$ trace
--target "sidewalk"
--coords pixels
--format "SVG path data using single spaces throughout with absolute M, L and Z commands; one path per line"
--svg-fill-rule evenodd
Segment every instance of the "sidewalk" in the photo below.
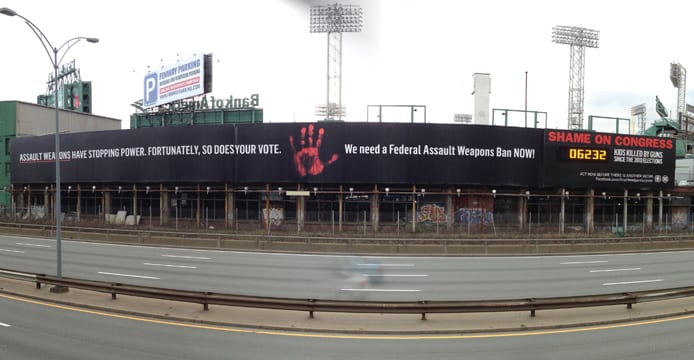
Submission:
M 630 311 L 624 305 L 560 310 L 537 311 L 534 318 L 528 312 L 450 314 L 427 314 L 425 321 L 418 315 L 378 314 L 315 313 L 312 319 L 307 312 L 233 307 L 210 305 L 208 311 L 204 311 L 202 305 L 118 295 L 117 300 L 112 300 L 109 294 L 73 289 L 63 294 L 50 293 L 50 284 L 36 290 L 34 283 L 0 277 L 0 294 L 28 298 L 32 300 L 89 309 L 98 312 L 105 312 L 131 316 L 190 322 L 209 325 L 226 326 L 258 330 L 293 331 L 315 333 L 418 335 L 425 334 L 463 334 L 489 332 L 540 330 L 603 325 L 630 321 L 647 320 L 675 315 L 694 314 L 694 298 L 688 298 L 637 304 Z

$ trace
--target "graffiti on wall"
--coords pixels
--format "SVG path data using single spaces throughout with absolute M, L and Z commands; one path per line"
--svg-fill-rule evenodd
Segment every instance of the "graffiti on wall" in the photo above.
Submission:
M 460 208 L 455 211 L 455 221 L 456 223 L 476 225 L 476 224 L 493 225 L 493 212 L 489 211 L 484 211 L 484 209 L 478 208 Z
M 417 223 L 438 223 L 445 222 L 446 220 L 445 208 L 436 204 L 425 204 L 420 206 L 419 210 L 417 213 Z
M 269 224 L 272 226 L 279 226 L 283 224 L 284 220 L 284 208 L 279 208 L 271 207 L 269 210 L 269 217 L 268 214 L 268 209 L 266 208 L 263 209 L 263 220 L 264 224 L 267 224 L 269 219 Z
M 672 208 L 671 213 L 672 213 L 671 218 L 671 225 L 673 229 L 686 229 L 688 221 L 687 216 L 688 218 L 688 213 L 686 208 Z

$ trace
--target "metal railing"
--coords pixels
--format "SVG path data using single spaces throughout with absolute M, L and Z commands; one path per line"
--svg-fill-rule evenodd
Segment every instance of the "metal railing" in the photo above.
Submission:
M 503 253 L 555 253 L 585 251 L 623 251 L 686 248 L 694 248 L 694 233 L 650 234 L 635 236 L 550 237 L 440 237 L 432 236 L 408 237 L 326 236 L 290 234 L 253 234 L 229 232 L 196 231 L 192 232 L 146 229 L 102 228 L 63 226 L 62 231 L 65 239 L 151 245 L 178 246 L 200 248 L 271 250 L 338 252 L 355 252 L 368 251 L 378 253 L 474 254 Z M 48 224 L 0 223 L 0 232 L 43 237 L 52 237 L 54 233 L 54 226 Z
M 10 278 L 15 279 L 29 281 L 36 281 L 37 275 L 9 270 L 4 269 L 0 269 L 0 277 Z M 40 283 L 37 282 L 37 288 L 40 288 Z
M 112 299 L 116 299 L 118 294 L 163 300 L 202 304 L 205 311 L 209 311 L 209 305 L 217 305 L 282 310 L 306 311 L 312 319 L 315 312 L 402 314 L 421 314 L 422 321 L 426 319 L 426 314 L 435 313 L 469 313 L 530 311 L 530 316 L 535 316 L 536 311 L 558 309 L 583 308 L 613 305 L 627 305 L 627 309 L 632 309 L 632 304 L 694 296 L 694 286 L 642 291 L 580 296 L 494 300 L 446 301 L 359 301 L 266 297 L 168 289 L 88 280 L 83 280 L 39 274 L 21 273 L 0 268 L 0 276 L 11 277 L 35 282 L 39 290 L 43 283 L 111 294 Z

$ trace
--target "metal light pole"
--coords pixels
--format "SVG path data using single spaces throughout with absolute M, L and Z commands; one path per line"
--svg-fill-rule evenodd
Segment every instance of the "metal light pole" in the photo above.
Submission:
M 22 19 L 31 29 L 39 39 L 50 60 L 54 70 L 53 84 L 54 96 L 55 120 L 55 183 L 56 181 L 55 204 L 56 240 L 57 262 L 57 268 L 56 275 L 58 279 L 62 279 L 62 259 L 61 236 L 61 197 L 60 168 L 59 118 L 58 91 L 58 85 L 59 81 L 58 70 L 59 66 L 69 49 L 78 42 L 83 39 L 91 43 L 95 43 L 99 42 L 99 38 L 83 37 L 75 37 L 68 40 L 58 47 L 54 47 L 42 31 L 33 23 L 23 16 L 8 8 L 4 7 L 0 9 L 0 13 L 9 16 L 16 16 Z M 60 293 L 68 291 L 68 288 L 64 286 L 56 286 L 51 288 L 51 292 L 56 292 Z M 58 54 L 62 51 L 61 59 L 58 59 Z
M 525 122 L 525 126 L 527 129 L 527 104 L 528 96 L 527 98 L 528 82 L 528 71 L 525 71 L 525 103 L 524 108 Z

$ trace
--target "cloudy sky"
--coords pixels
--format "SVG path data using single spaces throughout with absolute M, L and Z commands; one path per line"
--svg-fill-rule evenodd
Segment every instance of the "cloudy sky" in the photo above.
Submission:
M 629 118 L 631 106 L 647 103 L 649 122 L 655 119 L 655 95 L 659 96 L 668 109 L 676 108 L 677 92 L 668 78 L 671 61 L 694 69 L 694 48 L 690 45 L 691 31 L 682 17 L 694 8 L 689 2 L 672 0 L 650 1 L 551 1 L 355 0 L 342 3 L 363 6 L 363 32 L 343 34 L 343 104 L 347 109 L 346 121 L 375 121 L 367 112 L 368 105 L 426 105 L 427 122 L 452 123 L 454 113 L 473 114 L 473 73 L 491 74 L 490 112 L 494 109 L 524 109 L 526 70 L 528 110 L 548 112 L 547 127 L 567 128 L 570 46 L 552 43 L 552 27 L 557 25 L 578 26 L 601 31 L 599 47 L 586 49 L 585 89 L 585 123 L 588 115 Z M 289 0 L 221 1 L 92 1 L 0 0 L 0 7 L 8 7 L 35 23 L 56 47 L 74 36 L 99 37 L 99 44 L 80 43 L 70 49 L 63 63 L 75 59 L 83 80 L 93 81 L 93 113 L 123 120 L 123 128 L 129 127 L 130 104 L 143 96 L 143 78 L 149 69 L 155 70 L 200 53 L 214 54 L 213 96 L 217 97 L 246 97 L 258 93 L 266 122 L 316 121 L 315 106 L 325 101 L 326 81 L 326 34 L 309 33 L 309 7 L 334 1 Z M 36 96 L 45 92 L 51 64 L 36 36 L 20 19 L 0 15 L 0 37 L 2 41 L 0 100 L 36 101 Z M 612 121 L 595 124 L 604 131 L 613 127 Z M 409 119 L 409 113 L 395 112 L 387 116 Z M 687 103 L 694 103 L 694 92 L 688 90 Z

